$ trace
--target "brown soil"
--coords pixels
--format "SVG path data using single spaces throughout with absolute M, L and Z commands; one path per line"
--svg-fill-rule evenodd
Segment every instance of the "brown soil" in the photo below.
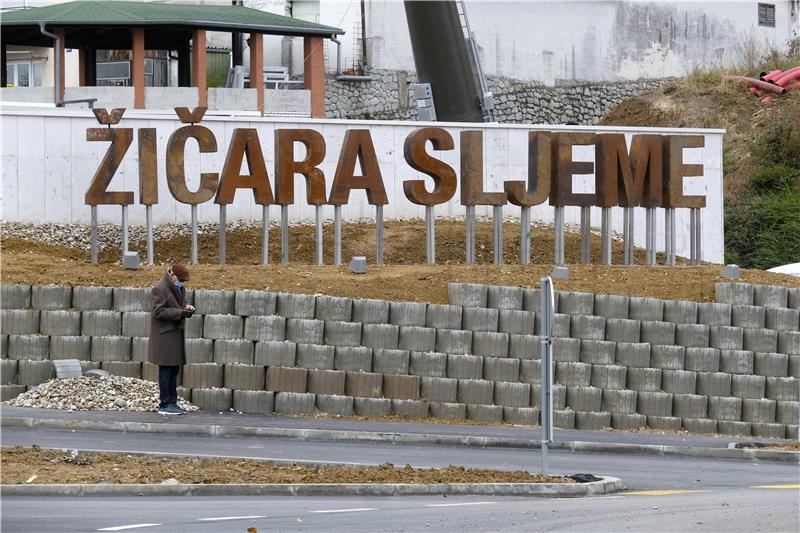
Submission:
M 178 459 L 108 453 L 81 452 L 74 455 L 70 452 L 55 450 L 44 450 L 35 445 L 31 448 L 2 448 L 2 484 L 97 484 L 159 484 L 170 479 L 189 484 L 213 484 L 244 483 L 272 484 L 309 483 L 393 483 L 437 484 L 452 483 L 569 483 L 571 479 L 533 474 L 523 471 L 504 471 L 480 469 L 469 469 L 453 466 L 437 469 L 417 469 L 407 465 L 399 469 L 388 463 L 375 467 L 313 467 L 300 465 L 278 466 L 271 463 L 239 459 Z
M 791 451 L 800 453 L 800 442 L 795 442 L 793 443 L 769 444 L 758 443 L 748 444 L 743 447 L 747 448 L 752 448 L 774 450 Z
M 351 275 L 347 266 L 313 266 L 313 227 L 291 227 L 292 263 L 286 265 L 276 264 L 279 247 L 277 231 L 271 231 L 271 266 L 260 267 L 259 232 L 245 231 L 229 233 L 227 264 L 223 267 L 216 265 L 216 237 L 204 237 L 201 243 L 200 264 L 191 268 L 190 289 L 248 289 L 367 298 L 447 303 L 447 282 L 467 282 L 536 287 L 541 277 L 552 273 L 553 233 L 548 229 L 537 229 L 533 235 L 533 265 L 492 265 L 491 223 L 481 223 L 478 227 L 478 265 L 463 265 L 463 223 L 443 221 L 437 223 L 437 266 L 424 265 L 424 221 L 399 221 L 386 223 L 385 246 L 386 267 L 370 264 L 366 275 Z M 157 266 L 132 271 L 123 269 L 119 263 L 119 252 L 105 251 L 98 266 L 90 265 L 88 252 L 12 238 L 2 238 L 2 283 L 87 285 L 144 287 L 153 285 L 173 260 L 186 261 L 190 253 L 189 237 L 182 237 L 155 243 Z M 603 266 L 579 265 L 579 235 L 568 233 L 566 237 L 566 257 L 569 264 L 570 280 L 555 280 L 557 290 L 572 290 L 712 302 L 714 296 L 714 283 L 721 280 L 721 266 L 687 267 Z M 344 258 L 362 254 L 374 262 L 374 227 L 366 223 L 343 226 Z M 742 270 L 742 282 L 800 287 L 799 278 L 756 270 Z M 507 223 L 505 227 L 505 258 L 517 262 L 519 224 Z M 614 261 L 620 261 L 622 243 L 614 242 Z M 594 249 L 596 261 L 599 255 L 599 239 L 595 236 Z M 330 228 L 326 227 L 326 245 L 330 248 Z M 641 262 L 641 250 L 637 250 L 637 258 Z

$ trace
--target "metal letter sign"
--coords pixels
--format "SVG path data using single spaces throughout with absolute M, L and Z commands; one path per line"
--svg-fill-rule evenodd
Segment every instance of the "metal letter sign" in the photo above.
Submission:
M 541 345 L 541 407 L 540 411 L 542 431 L 541 442 L 542 464 L 542 473 L 547 474 L 547 455 L 548 445 L 553 442 L 553 400 L 552 396 L 553 378 L 553 363 L 552 334 L 554 318 L 554 297 L 551 277 L 543 277 L 541 281 L 540 287 L 541 303 L 540 307 L 541 317 L 541 329 L 540 333 Z

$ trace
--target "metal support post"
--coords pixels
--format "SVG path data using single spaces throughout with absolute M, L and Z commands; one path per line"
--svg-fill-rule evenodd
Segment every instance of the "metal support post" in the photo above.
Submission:
M 128 250 L 128 243 L 129 239 L 128 230 L 128 205 L 122 205 L 122 250 L 121 257 L 123 257 Z
M 503 231 L 503 222 L 502 205 L 497 205 L 493 207 L 493 262 L 497 265 L 503 264 L 503 242 L 504 238 Z
M 317 265 L 321 265 L 324 264 L 323 255 L 323 229 L 322 206 L 318 204 L 315 208 L 315 235 L 316 247 L 315 260 Z
M 434 207 L 433 205 L 426 205 L 426 256 L 427 264 L 432 265 L 436 264 L 435 253 L 435 230 Z
M 553 358 L 552 333 L 555 313 L 553 287 L 551 277 L 543 277 L 541 281 L 541 299 L 540 303 L 541 315 L 541 330 L 540 334 L 541 350 L 541 407 L 540 411 L 542 431 L 541 438 L 542 464 L 542 473 L 547 474 L 548 470 L 547 455 L 548 447 L 553 441 L 553 399 L 552 395 L 553 379 Z
M 151 266 L 154 264 L 153 230 L 152 217 L 152 205 L 146 205 L 146 244 L 147 264 Z
M 384 265 L 384 226 L 383 205 L 375 205 L 376 229 L 376 265 Z
M 701 237 L 702 233 L 701 222 L 701 210 L 698 208 L 690 208 L 690 261 L 692 265 L 699 266 L 702 261 L 702 252 Z
M 611 207 L 603 207 L 601 210 L 601 263 L 604 265 L 612 265 L 612 251 L 611 228 Z
M 219 252 L 218 250 L 219 259 L 218 263 L 221 265 L 225 265 L 226 257 L 226 218 L 227 204 L 220 204 L 219 209 Z
M 269 206 L 265 204 L 262 207 L 262 231 L 261 254 L 261 265 L 268 265 L 269 261 L 268 255 L 269 249 Z
M 465 264 L 475 264 L 476 260 L 475 251 L 476 246 L 475 239 L 476 228 L 475 207 L 476 206 L 466 205 L 465 228 L 465 245 L 466 249 L 465 254 Z
M 334 205 L 334 264 L 338 266 L 342 264 L 342 247 L 341 224 L 341 213 L 342 205 Z
M 520 220 L 520 262 L 522 265 L 526 265 L 530 264 L 531 258 L 531 242 L 530 219 L 530 207 L 525 206 L 521 207 Z
M 90 233 L 91 263 L 95 266 L 98 262 L 98 205 L 92 205 L 91 208 L 91 235 Z
M 591 208 L 587 206 L 582 206 L 580 209 L 580 260 L 582 264 L 591 264 L 591 253 L 592 249 L 591 242 Z
M 634 254 L 634 209 L 626 206 L 623 211 L 623 242 L 624 254 L 623 263 L 626 265 L 633 265 L 635 261 Z
M 675 247 L 676 243 L 675 234 L 675 208 L 665 208 L 665 264 L 669 266 L 674 266 L 676 262 L 676 254 Z
M 197 204 L 192 204 L 191 207 L 191 264 L 194 265 L 198 264 L 198 221 L 197 210 L 198 208 Z
M 288 205 L 281 205 L 281 260 L 282 264 L 288 264 L 289 260 L 288 227 Z
M 646 208 L 646 263 L 648 266 L 652 266 L 656 265 L 656 213 L 655 208 Z
M 556 206 L 554 214 L 554 265 L 561 266 L 565 264 L 564 228 L 564 206 Z

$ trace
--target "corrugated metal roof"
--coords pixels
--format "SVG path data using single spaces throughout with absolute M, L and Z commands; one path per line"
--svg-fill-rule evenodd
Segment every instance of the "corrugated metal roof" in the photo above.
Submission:
M 175 26 L 202 28 L 223 31 L 253 31 L 271 34 L 292 35 L 332 35 L 345 33 L 341 29 L 239 6 L 139 2 L 108 0 L 80 0 L 31 9 L 5 12 L 0 15 L 0 27 L 14 27 L 44 24 L 55 26 Z

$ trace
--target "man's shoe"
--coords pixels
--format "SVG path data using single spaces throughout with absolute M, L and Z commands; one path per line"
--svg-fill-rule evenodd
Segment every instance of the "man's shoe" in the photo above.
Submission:
M 185 413 L 175 405 L 169 405 L 164 407 L 159 408 L 158 414 L 168 416 L 175 415 L 181 415 Z
M 183 408 L 179 405 L 177 404 L 173 404 L 173 405 L 176 409 L 180 411 L 180 414 L 185 414 L 189 412 L 188 410 Z

